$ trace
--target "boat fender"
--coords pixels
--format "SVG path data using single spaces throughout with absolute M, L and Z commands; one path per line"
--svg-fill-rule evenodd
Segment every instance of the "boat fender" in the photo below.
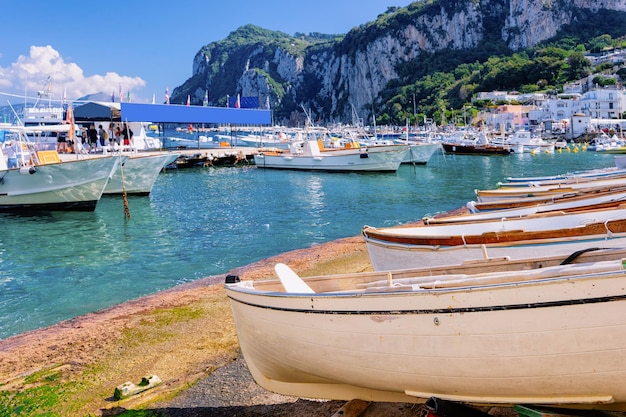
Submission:
M 361 153 L 360 156 L 361 159 L 364 159 L 369 158 L 369 155 L 366 153 Z
M 20 170 L 20 174 L 26 175 L 27 174 L 31 175 L 37 172 L 36 168 L 33 166 L 29 167 L 21 167 Z

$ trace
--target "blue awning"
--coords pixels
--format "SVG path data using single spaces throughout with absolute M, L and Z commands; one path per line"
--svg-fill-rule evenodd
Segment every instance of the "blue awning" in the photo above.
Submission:
M 128 103 L 121 103 L 121 118 L 124 122 L 185 123 L 208 123 L 242 125 L 271 125 L 271 111 L 262 109 L 250 109 L 177 105 Z

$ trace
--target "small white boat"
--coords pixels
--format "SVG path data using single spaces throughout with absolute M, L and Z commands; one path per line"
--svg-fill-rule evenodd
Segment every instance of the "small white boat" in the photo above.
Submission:
M 543 140 L 541 137 L 534 137 L 530 131 L 524 130 L 518 130 L 511 135 L 508 139 L 508 143 L 518 152 L 523 153 L 554 153 L 555 149 L 555 143 Z
M 326 149 L 316 140 L 305 140 L 307 141 L 293 142 L 290 146 L 289 151 L 284 152 L 276 151 L 264 151 L 254 154 L 255 165 L 260 168 L 306 170 L 332 171 L 343 172 L 349 171 L 354 172 L 396 172 L 409 150 L 409 146 L 401 145 L 374 146 L 362 147 L 357 142 L 348 142 L 348 148 L 340 148 Z
M 242 135 L 237 137 L 237 141 L 243 145 L 241 146 L 258 147 L 263 147 L 284 149 L 288 149 L 291 143 L 290 138 L 283 134 L 278 135 L 270 134 L 257 135 L 253 134 L 249 134 L 247 135 Z
M 586 409 L 626 411 L 626 385 L 618 382 L 626 380 L 626 301 L 624 260 L 606 256 L 604 261 L 542 267 L 549 258 L 539 258 L 494 269 L 482 263 L 436 270 L 428 269 L 301 278 L 284 265 L 276 265 L 278 279 L 239 282 L 236 276 L 227 277 L 225 289 L 231 304 L 241 349 L 251 374 L 259 385 L 270 391 L 299 397 L 387 402 L 423 402 L 432 397 L 480 405 L 538 404 Z M 522 270 L 531 264 L 540 269 Z M 500 260 L 500 266 L 513 262 Z
M 404 226 L 381 228 L 365 226 L 362 231 L 373 268 L 377 271 L 456 264 L 463 261 L 507 256 L 513 259 L 527 258 L 539 253 L 548 256 L 575 252 L 591 245 L 605 248 L 626 247 L 626 207 L 620 207 L 568 213 L 552 212 L 525 218 L 501 219 L 477 222 L 460 222 L 430 225 Z

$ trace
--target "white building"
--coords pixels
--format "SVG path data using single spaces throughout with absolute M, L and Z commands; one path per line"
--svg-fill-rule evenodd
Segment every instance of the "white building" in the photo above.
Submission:
M 608 88 L 591 90 L 583 94 L 580 99 L 580 106 L 579 111 L 588 115 L 592 118 L 603 119 L 610 119 L 619 118 L 622 113 L 626 110 L 626 89 Z
M 626 92 L 625 88 L 611 87 L 591 89 L 582 94 L 573 92 L 577 90 L 573 84 L 567 93 L 560 94 L 554 98 L 546 98 L 538 95 L 526 101 L 535 105 L 520 106 L 506 105 L 499 106 L 497 112 L 491 112 L 483 115 L 482 119 L 492 128 L 498 130 L 502 127 L 508 130 L 513 130 L 517 128 L 543 125 L 544 130 L 554 133 L 565 133 L 568 140 L 584 134 L 597 132 L 603 130 L 625 131 L 626 119 L 619 119 L 626 110 Z M 486 99 L 506 99 L 519 98 L 519 95 L 496 91 L 491 93 L 479 93 L 477 98 Z

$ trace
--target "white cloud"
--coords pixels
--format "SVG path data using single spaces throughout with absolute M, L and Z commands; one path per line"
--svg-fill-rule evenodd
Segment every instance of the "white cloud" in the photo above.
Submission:
M 63 58 L 51 45 L 46 46 L 31 46 L 29 56 L 20 55 L 16 62 L 5 68 L 0 67 L 0 90 L 23 96 L 25 90 L 28 96 L 36 96 L 37 91 L 49 88 L 53 99 L 62 99 L 65 91 L 69 100 L 76 99 L 83 96 L 100 92 L 110 94 L 115 91 L 117 96 L 121 85 L 125 99 L 129 89 L 132 97 L 133 90 L 142 88 L 146 86 L 146 82 L 142 78 L 124 76 L 111 72 L 101 75 L 85 76 L 82 69 L 75 63 L 65 62 Z

